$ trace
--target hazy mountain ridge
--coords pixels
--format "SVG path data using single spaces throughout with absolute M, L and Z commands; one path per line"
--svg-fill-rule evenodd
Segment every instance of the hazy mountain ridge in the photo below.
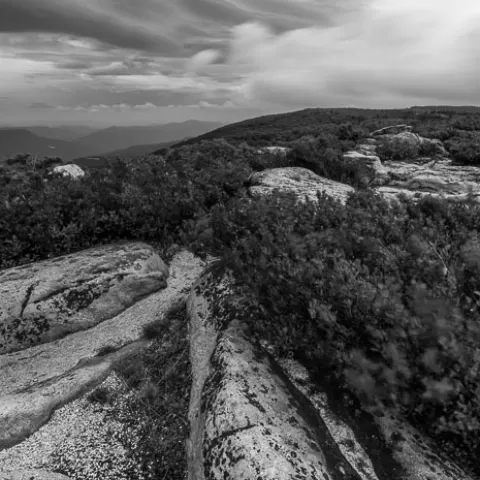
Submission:
M 58 137 L 63 137 L 80 133 L 79 129 L 70 131 L 64 127 L 31 127 L 32 131 L 26 127 L 0 128 L 0 160 L 13 156 L 18 153 L 29 153 L 34 156 L 38 155 L 40 159 L 46 156 L 57 156 L 66 162 L 76 158 L 108 154 L 125 154 L 116 151 L 134 147 L 133 154 L 142 154 L 160 147 L 167 142 L 177 142 L 187 137 L 197 136 L 220 126 L 220 122 L 205 122 L 193 120 L 185 122 L 157 125 L 122 127 L 112 127 L 104 129 L 70 140 L 43 137 L 37 133 L 42 132 Z M 143 148 L 143 144 L 153 146 Z
M 75 140 L 93 133 L 101 129 L 81 125 L 73 126 L 61 126 L 57 127 L 45 126 L 31 126 L 17 127 L 19 128 L 28 130 L 38 136 L 49 139 L 62 140 L 68 141 Z

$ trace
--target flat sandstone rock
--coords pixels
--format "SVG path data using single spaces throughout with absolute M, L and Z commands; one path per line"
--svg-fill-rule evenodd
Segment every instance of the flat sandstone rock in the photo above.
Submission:
M 303 201 L 307 198 L 312 201 L 317 201 L 317 192 L 324 192 L 328 195 L 338 200 L 342 203 L 346 202 L 349 193 L 354 191 L 354 188 L 348 185 L 328 179 L 324 178 L 305 168 L 299 167 L 286 167 L 282 168 L 275 168 L 253 173 L 250 177 L 249 182 L 250 186 L 249 191 L 250 195 L 254 197 L 272 195 L 275 189 L 279 189 L 281 192 L 290 193 L 297 197 L 299 201 Z
M 55 258 L 7 269 L 0 272 L 0 354 L 18 351 L 28 347 L 51 342 L 73 332 L 88 329 L 118 314 L 145 296 L 166 287 L 168 275 L 168 268 L 151 246 L 140 243 L 128 243 L 121 245 L 102 246 Z

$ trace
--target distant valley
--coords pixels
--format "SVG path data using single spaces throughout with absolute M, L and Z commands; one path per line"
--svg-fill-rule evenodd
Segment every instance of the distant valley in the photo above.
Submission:
M 29 153 L 40 158 L 47 156 L 58 156 L 64 161 L 71 161 L 78 158 L 96 156 L 125 156 L 145 154 L 163 147 L 167 144 L 203 134 L 220 127 L 222 123 L 191 120 L 186 122 L 157 125 L 122 127 L 113 127 L 97 130 L 89 127 L 81 126 L 44 127 L 44 126 L 0 128 L 0 161 L 13 156 L 18 153 Z

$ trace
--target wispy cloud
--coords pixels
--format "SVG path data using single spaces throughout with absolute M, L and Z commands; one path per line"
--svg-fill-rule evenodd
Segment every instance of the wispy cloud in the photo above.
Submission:
M 445 0 L 199 0 L 82 0 L 0 0 L 0 96 L 4 96 L 12 118 L 44 112 L 44 119 L 76 112 L 94 119 L 131 121 L 131 113 L 163 116 L 167 122 L 171 115 L 222 116 L 221 121 L 233 120 L 245 115 L 313 106 L 339 106 L 390 107 L 432 103 L 480 103 L 480 4 L 475 0 L 459 0 L 453 5 Z
M 48 104 L 44 102 L 32 102 L 29 106 L 28 104 L 28 108 L 35 109 L 49 109 L 56 108 L 56 107 L 50 104 Z

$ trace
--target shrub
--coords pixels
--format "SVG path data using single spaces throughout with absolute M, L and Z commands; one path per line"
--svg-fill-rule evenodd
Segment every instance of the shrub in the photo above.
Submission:
M 0 269 L 107 243 L 126 240 L 144 240 L 167 252 L 172 244 L 188 244 L 200 257 L 210 253 L 221 258 L 218 269 L 231 268 L 245 297 L 245 318 L 255 338 L 268 338 L 279 355 L 297 351 L 313 365 L 322 366 L 338 383 L 371 404 L 388 404 L 420 426 L 424 431 L 450 442 L 477 460 L 480 411 L 478 386 L 480 297 L 480 248 L 479 243 L 480 217 L 478 207 L 451 204 L 428 197 L 415 204 L 405 199 L 390 207 L 387 202 L 367 189 L 350 196 L 345 206 L 324 194 L 314 203 L 299 204 L 288 194 L 254 200 L 245 197 L 245 184 L 253 168 L 262 168 L 254 149 L 242 142 L 237 146 L 220 139 L 163 150 L 163 157 L 151 156 L 116 163 L 114 168 L 92 170 L 81 182 L 62 177 L 44 181 L 41 171 L 30 171 L 24 156 L 2 166 L 0 196 Z M 356 142 L 357 126 L 347 126 L 357 114 L 336 114 L 324 111 L 318 124 L 299 124 L 283 135 L 283 123 L 274 119 L 260 121 L 256 134 L 241 128 L 232 137 L 243 140 L 251 134 L 252 142 L 291 144 L 290 164 L 307 167 L 320 175 L 357 186 L 356 172 L 345 169 L 339 157 Z M 117 370 L 132 388 L 142 387 L 147 375 L 157 374 L 159 350 L 143 358 L 125 361 Z M 438 132 L 450 135 L 447 147 L 453 152 L 457 141 L 468 153 L 476 138 L 474 130 L 453 136 L 444 124 Z M 362 118 L 362 128 L 379 129 L 386 116 L 396 124 L 396 113 L 377 113 Z M 162 411 L 168 398 L 155 400 L 155 388 L 145 383 L 141 401 Z M 415 155 L 402 144 L 384 155 L 399 158 Z M 175 385 L 178 398 L 185 398 L 185 377 L 182 385 Z M 181 348 L 182 366 L 189 361 L 178 339 L 171 342 Z M 157 326 L 146 326 L 146 335 L 159 335 Z M 157 435 L 151 434 L 151 445 L 158 446 Z M 151 341 L 153 346 L 170 335 Z M 311 112 L 305 111 L 305 119 L 311 119 Z
M 107 355 L 111 353 L 114 353 L 117 349 L 117 348 L 111 345 L 104 345 L 98 350 L 97 355 L 99 357 Z
M 401 160 L 410 159 L 418 157 L 420 150 L 419 146 L 414 142 L 408 140 L 401 137 L 386 138 L 381 138 L 377 145 L 377 154 L 382 161 L 389 160 Z
M 100 386 L 95 389 L 86 396 L 87 400 L 93 403 L 97 403 L 104 404 L 110 403 L 111 399 L 111 394 L 109 390 L 105 387 Z
M 240 286 L 249 285 L 252 304 L 259 305 L 251 324 L 255 336 L 267 338 L 281 356 L 289 351 L 305 353 L 309 358 L 328 365 L 339 383 L 355 391 L 365 402 L 389 405 L 416 422 L 432 435 L 448 436 L 473 455 L 477 447 L 480 430 L 480 403 L 476 394 L 479 340 L 478 311 L 471 311 L 474 284 L 478 286 L 480 249 L 475 236 L 468 240 L 478 225 L 478 212 L 433 199 L 424 199 L 416 205 L 405 201 L 391 209 L 385 201 L 369 191 L 351 195 L 346 207 L 324 195 L 319 197 L 319 205 L 296 206 L 292 198 L 264 198 L 254 202 L 243 201 L 213 209 L 210 221 L 212 232 L 210 249 L 222 253 L 226 267 L 232 268 Z

